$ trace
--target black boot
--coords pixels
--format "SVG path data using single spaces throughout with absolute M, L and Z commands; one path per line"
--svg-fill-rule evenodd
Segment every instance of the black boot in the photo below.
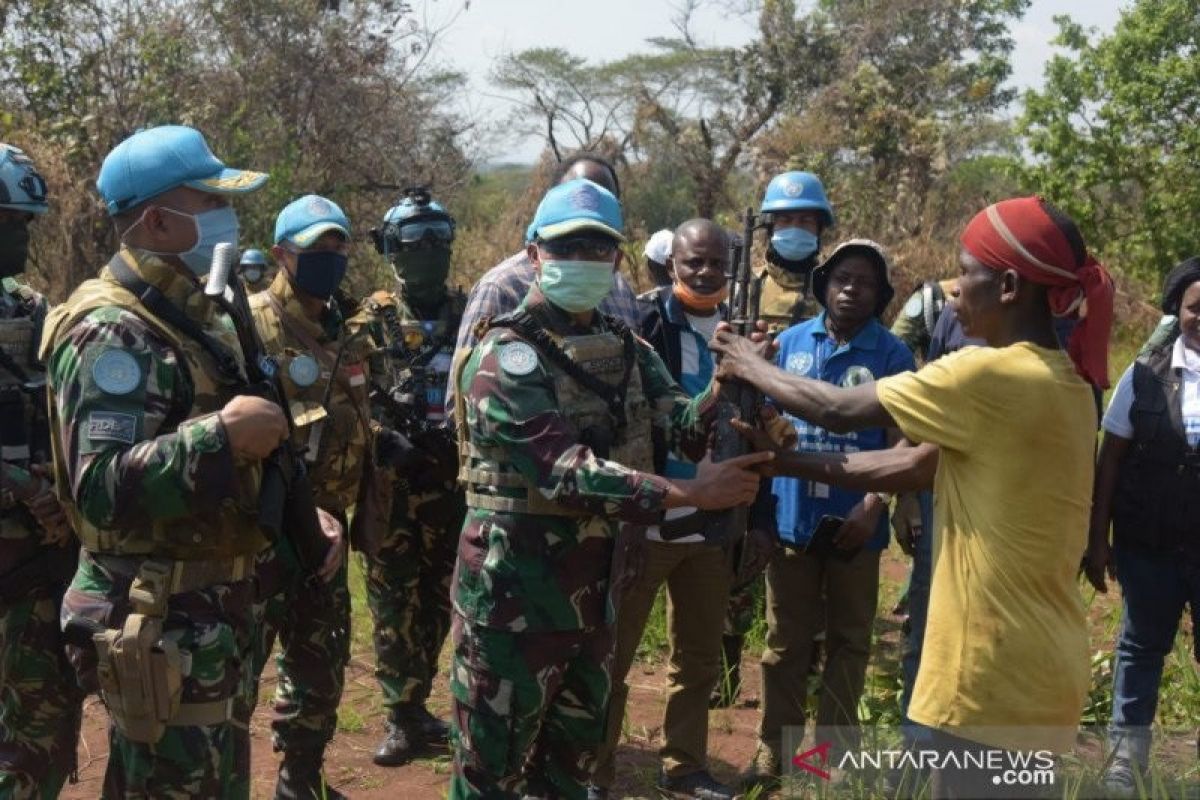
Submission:
M 373 758 L 374 763 L 381 766 L 401 766 L 426 750 L 427 738 L 424 729 L 424 721 L 419 713 L 415 704 L 403 704 L 392 708 L 385 723 L 386 734 L 384 739 Z
M 323 751 L 304 751 L 285 754 L 277 779 L 275 794 L 275 800 L 347 800 L 346 796 L 335 789 L 326 782 L 322 771 Z
M 422 703 L 416 706 L 414 714 L 419 723 L 421 732 L 427 744 L 444 746 L 448 744 L 451 729 L 448 723 L 430 713 Z
M 737 635 L 723 635 L 722 640 L 722 667 L 721 678 L 710 696 L 709 708 L 726 708 L 734 705 L 740 692 L 741 685 L 740 670 L 740 663 L 745 637 Z

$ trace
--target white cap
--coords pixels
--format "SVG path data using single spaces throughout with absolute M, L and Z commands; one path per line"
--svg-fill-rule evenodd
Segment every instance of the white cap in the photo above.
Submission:
M 644 249 L 644 256 L 657 263 L 665 265 L 668 258 L 671 254 L 674 231 L 667 229 L 662 229 L 651 236 Z

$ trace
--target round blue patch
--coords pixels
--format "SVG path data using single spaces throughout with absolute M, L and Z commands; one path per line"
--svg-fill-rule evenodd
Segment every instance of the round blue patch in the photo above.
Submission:
M 289 375 L 294 384 L 302 388 L 313 385 L 317 380 L 320 374 L 320 369 L 316 360 L 308 354 L 300 354 L 291 360 L 288 367 Z
M 517 376 L 527 375 L 536 369 L 538 362 L 537 353 L 532 346 L 524 342 L 512 342 L 501 346 L 499 353 L 499 364 L 507 373 Z
M 119 396 L 131 393 L 140 385 L 142 378 L 141 368 L 135 357 L 126 351 L 117 349 L 110 349 L 102 353 L 93 364 L 92 375 L 95 384 L 107 394 Z

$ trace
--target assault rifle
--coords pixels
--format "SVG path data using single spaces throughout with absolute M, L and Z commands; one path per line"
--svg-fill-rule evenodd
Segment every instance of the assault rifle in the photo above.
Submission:
M 222 242 L 216 246 L 204 293 L 220 306 L 230 318 L 234 326 L 244 358 L 248 383 L 242 393 L 262 397 L 276 404 L 285 416 L 289 433 L 288 439 L 264 460 L 259 501 L 258 523 L 273 540 L 285 536 L 291 541 L 306 581 L 319 582 L 317 572 L 329 551 L 329 543 L 320 526 L 311 485 L 301 451 L 292 444 L 295 424 L 275 359 L 267 353 L 254 323 L 244 285 L 234 274 L 238 254 L 235 245 Z
M 391 376 L 391 385 L 383 385 L 372 375 L 370 398 L 374 406 L 382 412 L 386 426 L 400 433 L 437 463 L 437 467 L 419 479 L 403 478 L 411 484 L 416 483 L 418 489 L 436 487 L 454 479 L 457 472 L 457 449 L 450 432 L 443 425 L 428 419 L 429 365 L 441 350 L 441 344 L 427 339 L 420 349 L 412 352 L 405 349 L 403 332 L 395 307 L 385 306 L 380 312 L 391 346 L 381 349 L 389 361 L 389 367 L 384 374 Z
M 759 314 L 762 278 L 752 273 L 751 256 L 754 231 L 763 226 L 750 208 L 743 217 L 742 236 L 730 243 L 730 272 L 729 297 L 724 318 L 739 336 L 747 336 L 756 330 Z M 738 418 L 756 424 L 763 400 L 762 394 L 748 385 L 738 382 L 722 383 L 716 414 L 712 460 L 717 462 L 749 453 L 749 443 L 730 424 L 731 419 Z M 705 512 L 704 537 L 709 543 L 726 543 L 746 533 L 749 517 L 749 507 L 740 506 L 726 510 Z

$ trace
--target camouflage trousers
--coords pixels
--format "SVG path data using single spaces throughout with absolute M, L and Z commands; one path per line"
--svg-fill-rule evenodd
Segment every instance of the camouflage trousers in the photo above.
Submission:
M 386 709 L 409 703 L 424 704 L 430 693 L 438 662 L 450 625 L 450 589 L 459 533 L 465 514 L 464 498 L 460 492 L 397 499 L 389 533 L 375 556 L 363 555 L 362 567 L 366 578 L 367 598 L 374 622 L 373 638 L 376 657 L 376 677 L 382 689 Z
M 56 597 L 42 596 L 18 601 L 0 610 L 0 798 L 7 800 L 34 798 L 55 798 L 76 766 L 76 746 L 79 733 L 83 695 L 67 657 L 60 633 L 59 603 Z
M 259 681 L 277 638 L 281 647 L 276 658 L 277 680 L 271 724 L 274 750 L 278 752 L 321 751 L 334 734 L 344 683 L 344 674 L 350 653 L 350 599 L 345 562 L 330 583 L 319 586 L 304 581 L 292 550 L 285 541 L 273 545 L 260 553 L 255 566 L 258 594 L 255 610 L 256 627 L 253 646 L 254 690 L 256 699 Z
M 230 700 L 235 710 L 231 720 L 211 725 L 169 725 L 159 742 L 151 744 L 130 741 L 110 722 L 109 741 L 110 749 L 102 796 L 111 800 L 122 798 L 181 800 L 185 798 L 250 798 L 250 741 L 248 729 L 236 710 L 247 707 L 252 693 L 252 673 L 249 668 L 252 626 L 253 581 L 243 580 L 170 596 L 163 625 L 163 638 L 174 642 L 181 652 L 190 653 L 190 672 L 182 680 L 182 702 L 186 704 Z M 102 565 L 85 552 L 63 603 L 64 613 L 86 617 L 113 628 L 123 625 L 131 610 L 128 599 L 129 583 L 140 559 L 107 557 Z M 95 650 L 82 651 L 68 647 L 83 687 L 95 687 Z M 111 570 L 117 561 L 127 564 L 118 573 Z
M 605 733 L 606 711 L 611 688 L 612 630 L 608 628 L 572 631 L 517 633 L 474 626 L 456 615 L 451 687 L 453 697 L 454 763 L 449 798 L 515 798 L 523 796 L 582 799 Z

